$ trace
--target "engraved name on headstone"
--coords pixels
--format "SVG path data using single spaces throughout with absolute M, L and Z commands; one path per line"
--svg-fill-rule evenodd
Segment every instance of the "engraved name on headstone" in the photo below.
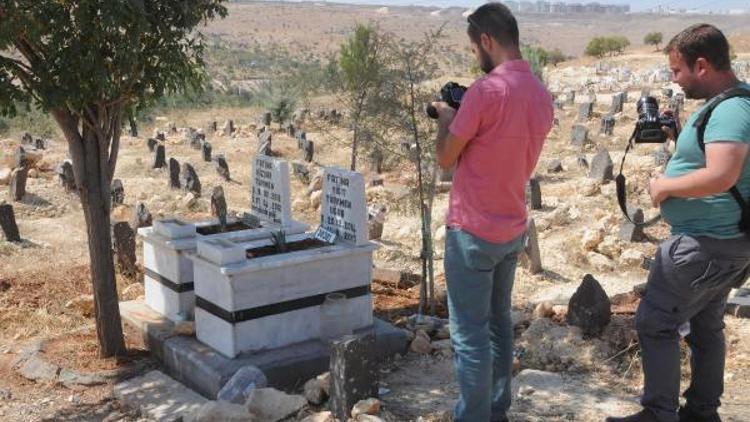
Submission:
M 364 177 L 359 173 L 333 168 L 326 168 L 323 180 L 323 191 L 321 209 L 321 226 L 337 234 L 339 240 L 357 245 L 363 245 L 368 243 L 368 228 Z
M 259 154 L 255 158 L 253 169 L 253 181 L 251 189 L 251 213 L 262 220 L 282 225 L 288 225 L 291 221 L 290 186 L 289 181 L 289 167 L 287 162 Z

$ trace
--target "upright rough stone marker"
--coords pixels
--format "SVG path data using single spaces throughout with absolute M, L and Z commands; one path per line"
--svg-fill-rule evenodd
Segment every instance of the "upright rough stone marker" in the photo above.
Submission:
M 331 378 L 329 406 L 334 416 L 342 421 L 349 420 L 351 409 L 359 400 L 378 397 L 378 375 L 372 351 L 374 350 L 375 340 L 373 335 L 363 336 L 364 337 L 346 336 L 339 340 L 334 342 L 331 348 L 330 369 Z
M 2 229 L 5 239 L 10 242 L 20 242 L 21 238 L 19 232 L 16 222 L 12 205 L 8 204 L 0 204 L 0 228 Z
M 606 293 L 596 279 L 591 274 L 586 274 L 581 284 L 570 300 L 566 319 L 568 324 L 579 327 L 585 336 L 599 336 L 604 330 L 611 320 L 611 303 Z

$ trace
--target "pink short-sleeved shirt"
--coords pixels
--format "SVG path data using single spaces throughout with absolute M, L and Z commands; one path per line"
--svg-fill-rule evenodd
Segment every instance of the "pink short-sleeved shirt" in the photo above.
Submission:
M 545 139 L 551 128 L 553 120 L 553 108 L 551 95 L 531 71 L 529 64 L 521 59 L 503 63 L 472 84 L 462 98 L 461 106 L 448 130 L 456 137 L 468 141 L 457 162 L 454 174 L 446 225 L 464 230 L 489 242 L 501 243 L 513 240 L 525 231 L 527 222 L 527 212 L 525 198 L 525 187 L 535 168 Z

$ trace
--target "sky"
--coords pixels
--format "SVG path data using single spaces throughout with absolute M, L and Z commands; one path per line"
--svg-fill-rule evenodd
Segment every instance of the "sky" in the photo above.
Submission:
M 666 7 L 692 9 L 696 9 L 707 12 L 719 10 L 738 9 L 750 9 L 750 0 L 634 0 L 596 0 L 600 3 L 605 4 L 631 4 L 631 11 L 641 11 L 657 7 L 659 5 Z M 473 7 L 484 3 L 484 0 L 331 0 L 334 2 L 364 4 L 403 5 L 437 6 L 442 7 L 456 6 L 461 7 Z M 567 0 L 560 0 L 567 3 L 587 3 L 594 0 L 579 0 L 575 1 Z M 561 1 L 559 0 L 547 0 L 550 1 Z

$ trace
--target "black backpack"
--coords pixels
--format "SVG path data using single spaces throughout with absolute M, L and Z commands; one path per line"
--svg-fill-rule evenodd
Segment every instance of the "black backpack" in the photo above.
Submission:
M 705 153 L 705 144 L 704 140 L 705 130 L 713 110 L 722 102 L 728 99 L 736 97 L 743 97 L 750 98 L 750 89 L 736 87 L 725 91 L 713 98 L 700 113 L 696 119 L 693 125 L 696 129 L 698 138 L 698 143 L 701 150 Z M 750 207 L 735 185 L 731 187 L 728 191 L 739 205 L 741 209 L 741 218 L 738 225 L 741 232 L 746 234 L 750 234 Z

